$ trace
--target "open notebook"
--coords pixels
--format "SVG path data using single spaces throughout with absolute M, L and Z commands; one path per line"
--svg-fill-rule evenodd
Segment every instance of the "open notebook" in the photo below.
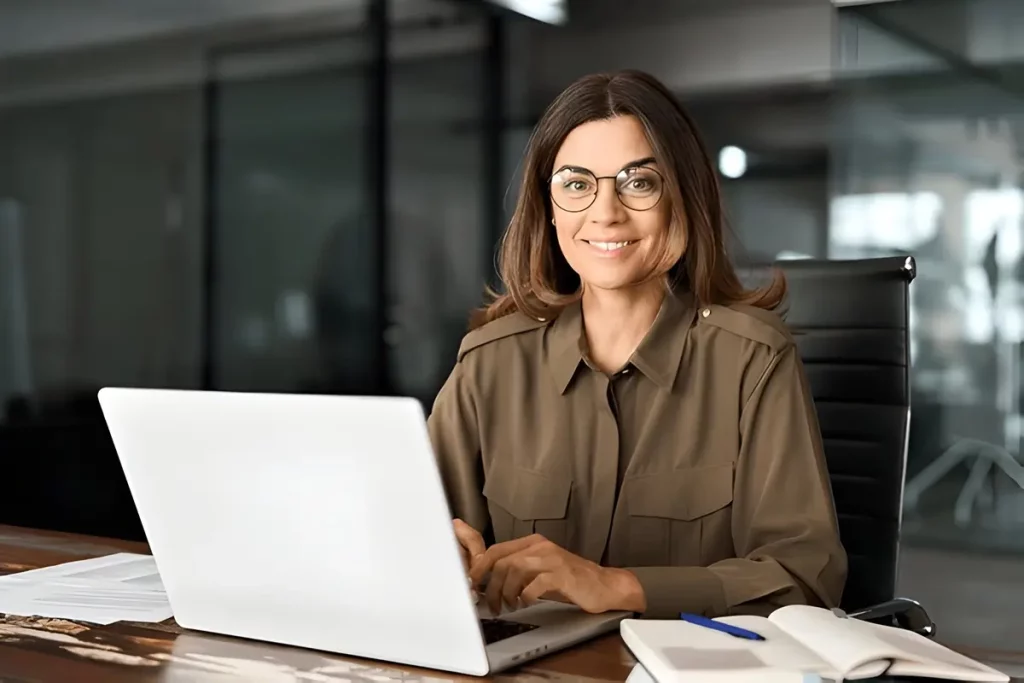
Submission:
M 802 680 L 800 674 L 811 673 L 835 681 L 869 679 L 880 675 L 936 678 L 957 681 L 1008 682 L 1008 676 L 912 632 L 839 616 L 826 609 L 794 605 L 777 609 L 770 617 L 744 616 L 723 617 L 716 620 L 750 630 L 764 637 L 763 641 L 746 640 L 702 626 L 674 620 L 625 620 L 619 625 L 623 640 L 638 660 L 659 683 L 698 681 L 709 683 L 746 680 Z

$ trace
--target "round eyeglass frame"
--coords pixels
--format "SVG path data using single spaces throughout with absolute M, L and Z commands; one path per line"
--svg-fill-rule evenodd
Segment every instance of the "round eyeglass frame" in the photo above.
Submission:
M 589 203 L 585 207 L 574 209 L 568 209 L 558 203 L 552 190 L 552 181 L 560 174 L 569 169 L 564 168 L 552 174 L 547 181 L 548 193 L 553 203 L 564 211 L 571 213 L 577 213 L 588 210 L 594 203 L 600 191 L 600 181 L 606 179 L 615 181 L 615 191 L 618 201 L 627 208 L 634 211 L 648 211 L 654 208 L 659 204 L 664 193 L 665 180 L 663 175 L 655 169 L 645 165 L 630 166 L 621 170 L 613 176 L 597 176 L 587 169 L 574 169 L 578 172 L 585 173 L 595 180 L 595 191 L 591 194 Z M 618 179 L 625 174 L 640 169 L 654 173 L 661 181 L 660 187 L 657 198 L 649 207 L 641 209 L 634 208 L 624 201 L 618 187 Z

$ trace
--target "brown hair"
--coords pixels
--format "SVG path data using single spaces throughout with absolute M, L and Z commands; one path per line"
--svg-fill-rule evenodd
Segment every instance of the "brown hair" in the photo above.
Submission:
M 563 257 L 555 236 L 549 199 L 549 179 L 557 152 L 570 131 L 585 123 L 629 114 L 640 120 L 666 181 L 666 197 L 671 203 L 672 219 L 670 229 L 656 249 L 660 263 L 653 268 L 651 277 L 667 276 L 667 284 L 674 289 L 689 289 L 700 305 L 742 303 L 766 309 L 776 309 L 786 294 L 786 281 L 779 270 L 764 288 L 745 289 L 727 254 L 721 195 L 717 174 L 694 123 L 671 92 L 651 75 L 631 69 L 614 73 L 584 76 L 569 86 L 549 105 L 533 132 L 525 154 L 523 177 L 515 211 L 502 239 L 499 256 L 499 273 L 507 293 L 491 293 L 492 302 L 473 316 L 471 329 L 517 311 L 537 319 L 550 319 L 581 295 L 580 279 Z

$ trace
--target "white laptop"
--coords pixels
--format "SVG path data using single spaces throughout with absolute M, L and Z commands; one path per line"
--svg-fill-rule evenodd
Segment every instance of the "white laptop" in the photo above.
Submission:
M 185 628 L 473 675 L 494 673 L 616 629 L 627 613 L 588 614 L 572 606 L 549 601 L 490 619 L 485 607 L 473 604 L 421 407 L 415 399 L 104 388 L 98 397 L 177 622 Z

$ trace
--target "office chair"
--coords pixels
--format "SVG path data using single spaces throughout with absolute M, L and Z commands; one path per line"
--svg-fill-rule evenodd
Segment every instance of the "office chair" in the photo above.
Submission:
M 895 596 L 900 531 L 908 445 L 910 394 L 909 285 L 917 273 L 914 258 L 901 256 L 852 261 L 792 260 L 777 263 L 788 279 L 789 291 L 783 314 L 795 337 L 810 384 L 821 429 L 842 540 L 849 557 L 849 574 L 840 609 L 849 616 L 912 630 L 932 637 L 936 628 L 919 602 Z

